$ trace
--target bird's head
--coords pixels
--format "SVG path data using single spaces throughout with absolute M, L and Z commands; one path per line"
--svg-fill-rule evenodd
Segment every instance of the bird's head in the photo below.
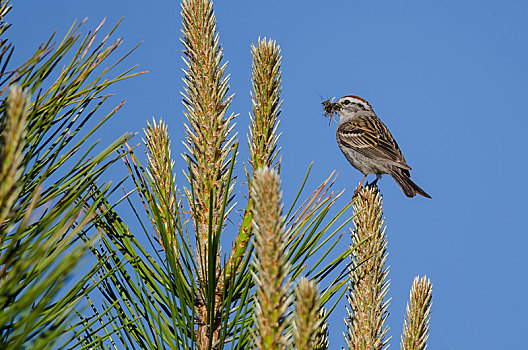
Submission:
M 352 95 L 349 95 L 342 97 L 336 102 L 332 102 L 331 99 L 322 102 L 326 116 L 332 119 L 333 115 L 339 114 L 341 122 L 342 121 L 350 118 L 354 118 L 359 112 L 373 112 L 372 106 L 364 99 L 358 96 Z
M 373 111 L 372 106 L 364 99 L 360 97 L 353 95 L 349 95 L 347 96 L 341 97 L 338 101 L 333 104 L 332 110 L 338 113 L 342 117 L 340 118 L 352 116 L 361 111 Z

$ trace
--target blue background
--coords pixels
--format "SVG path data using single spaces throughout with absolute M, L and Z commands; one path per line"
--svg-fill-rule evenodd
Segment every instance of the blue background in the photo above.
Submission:
M 251 67 L 250 46 L 261 36 L 276 39 L 283 50 L 283 110 L 280 127 L 283 162 L 282 174 L 285 203 L 290 201 L 310 162 L 315 162 L 309 186 L 316 186 L 335 168 L 339 174 L 335 189 L 347 188 L 339 204 L 344 206 L 362 175 L 348 164 L 335 143 L 335 126 L 322 117 L 321 98 L 356 94 L 366 98 L 397 139 L 413 171 L 413 179 L 433 196 L 432 200 L 405 197 L 391 178 L 384 177 L 379 184 L 383 192 L 388 238 L 391 287 L 388 323 L 393 347 L 397 349 L 410 285 L 415 275 L 428 274 L 434 285 L 430 349 L 518 349 L 526 347 L 528 308 L 524 299 L 527 287 L 525 258 L 527 241 L 525 222 L 527 187 L 522 177 L 527 171 L 526 159 L 528 31 L 528 3 L 524 1 L 420 1 L 391 2 L 331 1 L 246 1 L 215 2 L 220 38 L 228 64 L 231 90 L 236 95 L 230 110 L 239 114 L 236 130 L 242 142 L 237 170 L 239 177 L 237 192 L 245 192 L 241 166 L 248 153 L 245 144 L 248 121 Z M 114 90 L 114 105 L 126 97 L 127 104 L 104 129 L 103 143 L 108 143 L 126 131 L 140 132 L 148 119 L 163 117 L 169 124 L 178 169 L 182 168 L 183 115 L 180 95 L 182 71 L 179 4 L 175 1 L 144 2 L 130 1 L 17 1 L 7 20 L 14 24 L 7 34 L 16 45 L 14 60 L 21 63 L 55 29 L 62 36 L 75 18 L 90 17 L 83 30 L 94 28 L 104 16 L 108 18 L 106 29 L 125 17 L 117 33 L 125 38 L 124 48 L 130 48 L 140 41 L 144 43 L 124 62 L 128 66 L 138 64 L 150 74 L 119 84 Z M 342 306 L 330 319 L 331 349 L 343 346 L 345 310 Z M 113 170 L 114 181 L 122 177 L 124 168 Z M 344 248 L 350 242 L 346 234 L 341 243 Z

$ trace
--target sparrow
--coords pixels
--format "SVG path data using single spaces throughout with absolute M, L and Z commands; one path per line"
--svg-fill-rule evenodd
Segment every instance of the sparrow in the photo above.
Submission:
M 363 98 L 352 95 L 341 97 L 335 104 L 329 100 L 323 102 L 325 115 L 332 117 L 336 112 L 339 116 L 336 134 L 336 140 L 342 152 L 351 165 L 364 174 L 363 178 L 358 189 L 361 187 L 368 174 L 376 174 L 376 179 L 373 184 L 377 182 L 382 174 L 389 174 L 396 182 L 407 197 L 413 197 L 417 194 L 427 198 L 432 197 L 410 179 L 410 172 L 411 168 L 407 163 L 396 141 L 384 123 L 378 118 L 370 104 Z

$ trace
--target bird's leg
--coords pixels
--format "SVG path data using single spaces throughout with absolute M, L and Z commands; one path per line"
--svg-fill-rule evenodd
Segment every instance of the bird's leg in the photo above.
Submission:
M 363 187 L 363 183 L 365 180 L 368 174 L 365 174 L 363 178 L 354 192 L 352 198 L 353 199 L 357 196 L 359 192 L 362 188 Z
M 377 183 L 380 178 L 381 178 L 381 174 L 376 174 L 376 179 L 370 183 L 367 183 L 366 186 L 376 186 L 377 188 Z

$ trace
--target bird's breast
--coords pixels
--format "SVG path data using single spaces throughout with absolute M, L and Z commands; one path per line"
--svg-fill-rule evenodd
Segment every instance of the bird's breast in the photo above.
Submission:
M 385 165 L 381 162 L 371 158 L 367 157 L 356 151 L 343 145 L 339 144 L 340 149 L 351 165 L 364 174 L 385 174 L 389 172 Z

